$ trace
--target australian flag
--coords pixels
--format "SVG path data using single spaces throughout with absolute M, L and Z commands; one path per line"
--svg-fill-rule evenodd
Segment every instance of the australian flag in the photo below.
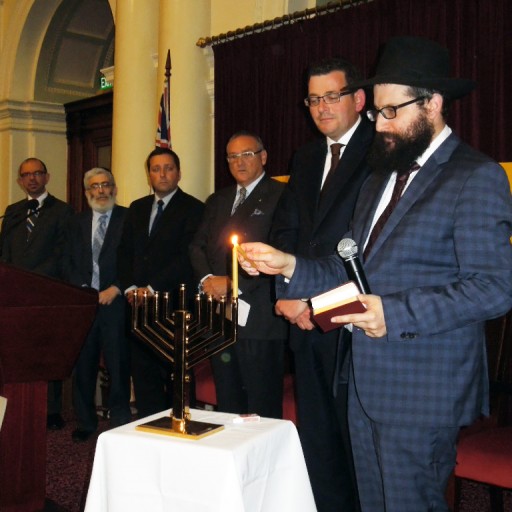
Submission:
M 158 115 L 158 121 L 155 146 L 166 148 L 172 148 L 171 142 L 170 125 L 170 116 L 169 107 L 170 103 L 169 94 L 169 85 L 166 79 L 164 86 L 164 90 L 161 97 Z

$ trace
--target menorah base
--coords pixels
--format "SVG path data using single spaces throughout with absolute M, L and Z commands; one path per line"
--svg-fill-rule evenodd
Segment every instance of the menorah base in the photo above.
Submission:
M 196 440 L 201 439 L 224 429 L 223 425 L 214 424 L 187 419 L 180 421 L 171 416 L 165 416 L 144 424 L 137 425 L 136 430 L 153 433 Z

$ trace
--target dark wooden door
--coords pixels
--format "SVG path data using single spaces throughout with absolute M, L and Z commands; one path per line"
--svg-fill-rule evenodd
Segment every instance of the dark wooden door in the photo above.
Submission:
M 100 167 L 111 168 L 112 138 L 112 115 L 113 91 L 105 93 L 89 98 L 72 102 L 65 104 L 68 148 L 68 202 L 78 212 L 83 211 L 88 208 L 83 189 L 83 176 L 86 171 L 94 167 Z

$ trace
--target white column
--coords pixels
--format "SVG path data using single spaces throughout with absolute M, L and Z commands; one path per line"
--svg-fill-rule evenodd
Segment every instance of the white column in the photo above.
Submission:
M 160 0 L 159 34 L 158 51 L 159 56 L 158 83 L 159 99 L 163 86 L 167 50 L 170 49 L 172 65 L 171 88 L 171 130 L 173 150 L 179 155 L 181 161 L 182 179 L 180 185 L 185 191 L 203 200 L 213 191 L 213 118 L 207 85 L 210 79 L 207 52 L 194 45 L 199 38 L 210 33 L 210 25 L 211 9 L 209 0 L 194 1 L 186 0 Z
M 145 160 L 148 154 L 154 147 L 157 114 L 156 109 L 157 72 L 154 61 L 158 42 L 159 4 L 158 0 L 124 0 L 116 2 L 115 28 L 116 32 L 115 49 L 115 68 L 112 159 L 112 169 L 117 181 L 119 190 L 119 204 L 127 205 L 133 200 L 148 194 L 150 190 L 145 169 Z

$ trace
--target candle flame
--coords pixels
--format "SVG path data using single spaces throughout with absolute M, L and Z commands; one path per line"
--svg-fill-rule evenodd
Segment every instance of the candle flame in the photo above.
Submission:
M 238 245 L 238 237 L 237 235 L 233 235 L 231 238 L 231 242 L 234 246 L 237 245 Z

